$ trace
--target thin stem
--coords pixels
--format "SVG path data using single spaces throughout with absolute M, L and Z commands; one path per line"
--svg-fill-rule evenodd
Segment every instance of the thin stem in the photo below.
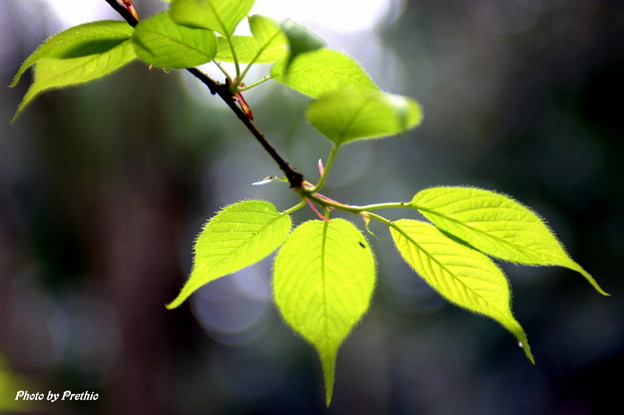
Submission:
M 364 213 L 374 215 L 369 211 L 385 209 L 410 208 L 409 204 L 405 202 L 393 202 L 363 205 L 352 205 L 344 204 L 329 198 L 316 192 L 311 189 L 307 189 L 301 190 L 305 197 L 324 207 L 343 210 L 355 214 L 360 214 Z
M 324 185 L 331 170 L 334 161 L 340 147 L 341 146 L 337 144 L 332 147 L 329 155 L 324 167 L 324 171 L 321 175 L 319 181 L 314 188 L 310 190 L 313 194 L 314 193 L 318 192 Z
M 214 60 L 212 62 L 216 65 L 219 70 L 225 75 L 226 79 L 230 80 L 231 81 L 230 77 L 228 73 L 218 61 Z
M 385 224 L 390 227 L 397 229 L 396 225 L 390 220 L 380 215 L 372 213 L 368 213 L 368 216 L 371 218 L 381 222 Z
M 227 42 L 231 52 L 235 67 L 236 77 L 236 79 L 235 77 L 237 83 L 240 82 L 241 77 L 240 74 L 240 67 L 238 59 L 233 42 L 232 41 L 230 36 L 227 36 Z
M 238 93 L 239 92 L 243 92 L 261 84 L 273 78 L 270 74 L 259 80 L 249 85 L 243 86 L 245 87 L 240 87 L 240 82 L 237 88 Z
M 250 69 L 256 62 L 262 54 L 266 49 L 269 44 L 281 33 L 277 31 L 265 45 L 258 50 L 255 55 L 245 68 L 240 76 L 237 76 L 237 81 L 234 86 L 237 88 L 247 74 Z M 251 86 L 257 85 L 259 83 L 255 83 Z M 239 92 L 244 89 L 238 89 Z
M 293 213 L 298 210 L 299 210 L 306 205 L 306 203 L 305 199 L 302 199 L 298 204 L 282 212 L 282 214 L 288 215 Z

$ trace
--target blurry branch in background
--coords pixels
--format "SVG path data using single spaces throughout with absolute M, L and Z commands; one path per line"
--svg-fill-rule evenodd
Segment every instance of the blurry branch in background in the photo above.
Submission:
M 186 70 L 207 86 L 210 91 L 213 95 L 218 95 L 228 106 L 252 134 L 254 137 L 277 164 L 284 174 L 292 189 L 301 189 L 304 180 L 303 174 L 294 169 L 290 165 L 277 151 L 257 128 L 251 119 L 237 104 L 235 96 L 230 89 L 228 83 L 221 83 L 214 80 L 197 68 L 187 68 Z M 130 0 L 104 0 L 116 11 L 133 27 L 138 24 L 138 14 L 134 6 Z

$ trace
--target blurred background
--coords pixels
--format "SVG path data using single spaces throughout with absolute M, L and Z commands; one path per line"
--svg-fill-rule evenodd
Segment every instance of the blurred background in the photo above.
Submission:
M 283 210 L 298 202 L 284 184 L 250 185 L 280 171 L 224 105 L 184 71 L 167 73 L 135 63 L 102 80 L 87 85 L 44 94 L 13 124 L 8 123 L 28 86 L 28 75 L 17 87 L 0 89 L 0 410 L 52 414 L 425 414 L 528 414 L 573 415 L 612 414 L 622 407 L 619 382 L 624 365 L 624 304 L 621 299 L 624 249 L 624 128 L 621 100 L 624 95 L 624 2 L 617 0 L 395 0 L 298 2 L 258 0 L 253 12 L 296 19 L 321 35 L 331 47 L 354 55 L 385 90 L 415 97 L 425 108 L 424 125 L 399 137 L 344 146 L 329 180 L 327 194 L 353 204 L 408 200 L 421 188 L 438 185 L 474 185 L 509 194 L 538 211 L 557 233 L 572 255 L 613 296 L 601 297 L 580 275 L 562 268 L 533 268 L 502 264 L 512 284 L 514 313 L 527 332 L 538 365 L 530 365 L 510 334 L 494 322 L 447 304 L 400 260 L 385 229 L 372 225 L 377 238 L 370 237 L 379 263 L 378 283 L 371 309 L 339 351 L 333 404 L 325 410 L 320 366 L 314 351 L 283 324 L 273 305 L 270 290 L 271 259 L 202 288 L 177 310 L 165 310 L 186 279 L 192 263 L 192 244 L 203 223 L 221 207 L 245 198 L 266 198 Z M 8 85 L 21 62 L 47 37 L 67 27 L 92 20 L 118 18 L 103 1 L 1 0 L 0 5 L 0 84 Z M 307 99 L 278 85 L 265 84 L 247 95 L 258 126 L 281 153 L 312 182 L 317 179 L 316 160 L 326 157 L 330 146 L 303 118 Z M 98 393 L 98 401 L 38 403 L 23 406 L 13 400 L 17 390 Z M 167 7 L 159 0 L 135 0 L 140 15 L 148 16 Z M 295 214 L 297 222 L 314 217 L 305 209 Z M 396 219 L 412 212 L 390 212 Z

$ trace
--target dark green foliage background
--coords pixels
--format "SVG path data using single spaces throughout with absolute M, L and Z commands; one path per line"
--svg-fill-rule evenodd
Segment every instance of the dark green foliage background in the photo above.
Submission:
M 624 215 L 624 131 L 619 102 L 624 94 L 624 6 L 618 0 L 505 2 L 409 1 L 398 21 L 381 35 L 387 47 L 400 56 L 405 78 L 378 78 L 383 88 L 417 98 L 425 108 L 425 123 L 408 137 L 348 145 L 339 156 L 325 193 L 351 203 L 409 200 L 420 188 L 436 185 L 475 185 L 509 194 L 543 214 L 578 263 L 591 272 L 612 297 L 602 298 L 576 273 L 562 269 L 505 267 L 513 285 L 515 314 L 528 334 L 538 365 L 530 366 L 507 332 L 492 322 L 446 305 L 412 274 L 393 251 L 389 237 L 379 228 L 379 240 L 372 240 L 380 265 L 380 280 L 371 310 L 339 353 L 333 404 L 326 414 L 437 414 L 480 413 L 511 414 L 606 413 L 619 402 L 616 379 L 624 367 L 624 306 L 621 300 Z M 319 365 L 312 349 L 291 334 L 270 308 L 252 340 L 238 346 L 223 344 L 223 337 L 202 329 L 194 317 L 203 306 L 213 313 L 234 313 L 196 295 L 194 305 L 167 312 L 163 306 L 175 296 L 189 272 L 192 242 L 203 221 L 224 205 L 245 198 L 264 198 L 285 209 L 296 202 L 297 196 L 278 183 L 254 188 L 249 183 L 279 171 L 217 99 L 206 96 L 204 105 L 184 92 L 179 77 L 134 64 L 115 75 L 83 87 L 42 95 L 14 125 L 8 123 L 28 83 L 1 92 L 0 108 L 0 350 L 14 371 L 32 376 L 42 390 L 97 390 L 100 400 L 65 409 L 93 413 L 324 414 Z M 305 99 L 276 85 L 272 93 L 249 98 L 259 127 L 298 169 L 314 180 L 317 158 L 326 156 L 328 144 L 303 122 Z M 50 24 L 41 14 L 36 23 L 21 21 L 17 0 L 4 0 L 0 6 L 0 80 L 6 86 L 20 63 L 44 37 L 36 31 Z M 232 287 L 219 280 L 205 291 L 205 298 L 227 299 Z M 270 263 L 263 263 L 268 280 Z

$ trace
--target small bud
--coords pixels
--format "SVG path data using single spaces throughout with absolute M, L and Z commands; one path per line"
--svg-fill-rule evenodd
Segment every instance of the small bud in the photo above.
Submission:
M 121 6 L 125 7 L 128 12 L 138 21 L 139 20 L 139 16 L 131 0 L 117 0 L 117 1 Z

